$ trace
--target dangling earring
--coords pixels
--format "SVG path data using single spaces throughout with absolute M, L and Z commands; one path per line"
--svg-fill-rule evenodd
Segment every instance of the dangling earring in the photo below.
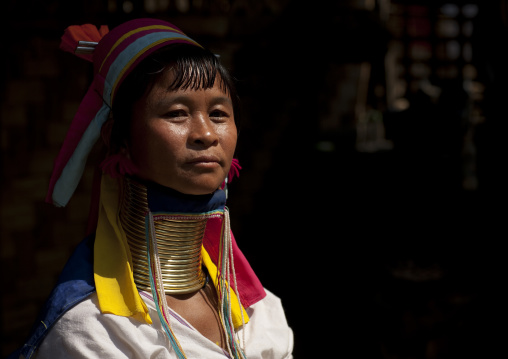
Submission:
M 225 193 L 226 201 L 228 198 L 228 190 L 227 186 L 228 180 L 228 176 L 226 176 L 225 180 L 222 185 L 222 189 L 223 189 Z
M 232 161 L 229 172 L 225 179 L 220 188 L 224 190 L 226 195 L 226 200 L 228 195 L 227 184 L 231 182 L 234 177 L 239 177 L 239 170 L 243 168 L 239 165 L 239 160 L 234 158 Z

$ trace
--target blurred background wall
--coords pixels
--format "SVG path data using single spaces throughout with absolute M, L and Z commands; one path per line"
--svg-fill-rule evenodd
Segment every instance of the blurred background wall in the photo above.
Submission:
M 87 219 L 94 155 L 75 196 L 66 208 L 55 208 L 43 202 L 52 166 L 69 124 L 91 79 L 91 65 L 58 49 L 60 36 L 68 25 L 87 23 L 111 26 L 139 16 L 158 17 L 174 23 L 189 35 L 218 54 L 237 79 L 243 103 L 243 119 L 237 155 L 243 168 L 240 179 L 231 184 L 229 204 L 233 229 L 238 242 L 266 287 L 281 297 L 295 334 L 295 358 L 337 357 L 374 358 L 460 358 L 499 357 L 499 344 L 505 341 L 497 327 L 504 315 L 502 240 L 506 240 L 505 220 L 506 182 L 504 150 L 506 133 L 508 0 L 480 1 L 357 0 L 339 1 L 253 0 L 4 0 L 0 6 L 2 34 L 0 121 L 1 214 L 0 243 L 1 269 L 1 356 L 5 356 L 21 344 L 71 251 L 83 236 Z

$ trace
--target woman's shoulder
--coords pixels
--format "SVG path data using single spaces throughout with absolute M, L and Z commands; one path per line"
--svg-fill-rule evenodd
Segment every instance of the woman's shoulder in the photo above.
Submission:
M 50 329 L 36 353 L 36 358 L 106 358 L 149 357 L 148 353 L 157 350 L 164 351 L 167 344 L 164 335 L 151 327 L 134 319 L 101 312 L 95 292 L 63 314 Z
M 247 310 L 249 316 L 255 316 L 256 318 L 275 317 L 282 320 L 281 326 L 287 326 L 287 323 L 283 306 L 281 299 L 273 293 L 265 288 L 266 296 L 262 299 L 251 306 Z
M 261 354 L 265 358 L 291 358 L 293 347 L 293 333 L 287 322 L 283 306 L 280 298 L 265 288 L 266 296 L 261 300 L 251 306 L 247 310 L 250 319 L 249 323 L 245 326 L 245 332 L 247 353 L 247 357 L 252 358 L 261 358 Z M 256 350 L 250 354 L 249 348 Z

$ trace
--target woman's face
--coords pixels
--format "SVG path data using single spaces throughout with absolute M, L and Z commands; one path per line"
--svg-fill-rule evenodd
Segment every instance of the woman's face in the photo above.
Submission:
M 237 134 L 231 98 L 219 88 L 220 79 L 216 79 L 214 87 L 209 89 L 167 91 L 174 77 L 173 71 L 166 71 L 150 92 L 145 95 L 134 105 L 130 141 L 128 150 L 132 160 L 138 170 L 137 175 L 142 178 L 176 190 L 182 193 L 197 195 L 212 193 L 222 184 L 229 170 L 236 146 Z

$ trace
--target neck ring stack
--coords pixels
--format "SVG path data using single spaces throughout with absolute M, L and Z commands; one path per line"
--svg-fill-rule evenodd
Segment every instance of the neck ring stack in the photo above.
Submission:
M 176 214 L 166 213 L 161 214 L 153 213 L 157 249 L 164 290 L 166 294 L 184 294 L 196 292 L 204 286 L 206 277 L 202 269 L 201 247 L 207 220 L 207 215 L 201 215 L 184 216 Z M 148 225 L 146 219 L 149 209 L 147 197 L 147 186 L 125 177 L 124 191 L 120 214 L 120 219 L 125 232 L 132 256 L 134 279 L 138 289 L 151 291 L 147 246 L 146 226 Z

